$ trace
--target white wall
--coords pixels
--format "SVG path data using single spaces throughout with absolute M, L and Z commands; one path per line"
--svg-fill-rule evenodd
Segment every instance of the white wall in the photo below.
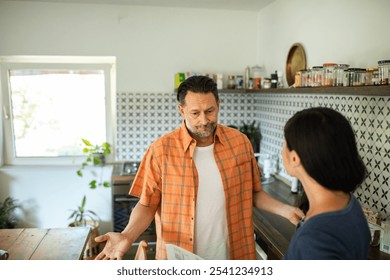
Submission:
M 305 47 L 307 62 L 309 67 L 320 65 L 327 62 L 344 63 L 348 64 L 352 67 L 377 67 L 378 60 L 390 59 L 389 13 L 390 7 L 390 0 L 301 0 L 277 0 L 259 12 L 259 64 L 264 64 L 269 73 L 279 69 L 285 72 L 285 64 L 290 47 L 297 41 Z
M 88 184 L 93 177 L 93 172 L 97 172 L 99 176 L 101 171 L 104 180 L 109 180 L 111 176 L 112 166 L 107 166 L 102 169 L 100 167 L 85 169 L 83 178 L 77 177 L 76 172 L 79 166 L 73 165 L 71 166 L 35 166 L 3 167 L 0 171 L 0 198 L 11 196 L 17 199 L 22 206 L 22 211 L 18 211 L 18 215 L 24 220 L 17 226 L 22 227 L 65 227 L 72 221 L 67 219 L 75 208 L 76 210 L 85 194 L 87 196 L 86 209 L 92 210 L 96 212 L 102 220 L 101 228 L 103 232 L 112 229 L 111 194 L 111 189 L 107 188 L 89 189 Z
M 195 9 L 144 7 L 137 6 L 36 3 L 21 2 L 11 3 L 6 1 L 0 3 L 0 55 L 112 55 L 117 57 L 117 91 L 157 92 L 171 92 L 174 85 L 174 74 L 183 71 L 235 73 L 243 73 L 247 64 L 255 64 L 257 49 L 256 45 L 257 29 L 257 12 L 242 12 Z
M 177 9 L 112 5 L 88 5 L 17 2 L 0 1 L 0 55 L 108 55 L 117 57 L 117 91 L 146 92 L 173 92 L 174 74 L 183 71 L 237 73 L 243 73 L 245 66 L 255 64 L 256 56 L 257 12 L 242 12 L 193 9 Z M 102 232 L 112 230 L 111 217 L 111 189 L 88 190 L 88 178 L 82 179 L 76 176 L 76 167 L 29 167 L 23 166 L 0 168 L 0 198 L 11 195 L 20 201 L 27 215 L 26 220 L 21 226 L 52 227 L 68 226 L 69 209 L 79 204 L 83 195 L 87 193 L 87 206 L 98 213 L 104 222 Z M 110 172 L 106 171 L 105 176 L 110 178 Z

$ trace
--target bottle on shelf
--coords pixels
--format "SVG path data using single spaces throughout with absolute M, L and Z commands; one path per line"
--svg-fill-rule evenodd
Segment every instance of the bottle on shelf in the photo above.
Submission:
M 278 79 L 276 80 L 278 80 L 277 84 L 277 88 L 284 88 L 283 73 L 283 72 L 279 70 L 278 72 L 277 70 L 277 75 Z
M 250 68 L 248 65 L 245 69 L 244 76 L 244 88 L 247 89 L 251 89 L 252 87 L 250 83 Z
M 271 88 L 277 88 L 278 84 L 278 77 L 277 72 L 276 70 L 274 74 L 271 74 Z

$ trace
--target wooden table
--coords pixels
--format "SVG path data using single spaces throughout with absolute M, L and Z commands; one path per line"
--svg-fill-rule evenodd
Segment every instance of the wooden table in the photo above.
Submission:
M 54 228 L 50 229 L 32 228 L 0 229 L 0 249 L 8 251 L 9 255 L 9 260 L 77 260 L 81 259 L 90 233 L 90 227 L 70 227 L 68 228 Z

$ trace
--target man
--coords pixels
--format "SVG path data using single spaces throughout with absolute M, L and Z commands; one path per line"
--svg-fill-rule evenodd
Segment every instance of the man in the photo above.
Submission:
M 174 244 L 192 252 L 206 259 L 255 259 L 254 230 L 252 220 L 252 206 L 283 216 L 296 225 L 303 215 L 299 209 L 282 203 L 274 199 L 261 189 L 261 174 L 249 139 L 238 130 L 217 124 L 220 104 L 216 83 L 212 79 L 202 76 L 193 76 L 184 81 L 179 87 L 177 92 L 178 108 L 183 120 L 182 126 L 157 139 L 149 148 L 144 156 L 129 194 L 140 198 L 125 229 L 120 233 L 111 232 L 96 238 L 96 242 L 106 242 L 105 248 L 95 259 L 121 259 L 133 243 L 155 218 L 157 238 L 156 259 L 167 259 L 165 244 Z

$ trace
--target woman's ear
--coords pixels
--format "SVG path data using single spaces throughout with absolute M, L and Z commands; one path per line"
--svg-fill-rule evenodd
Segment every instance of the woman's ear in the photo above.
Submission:
M 290 153 L 290 164 L 294 167 L 300 166 L 301 162 L 299 155 L 295 152 L 297 151 L 293 150 Z

